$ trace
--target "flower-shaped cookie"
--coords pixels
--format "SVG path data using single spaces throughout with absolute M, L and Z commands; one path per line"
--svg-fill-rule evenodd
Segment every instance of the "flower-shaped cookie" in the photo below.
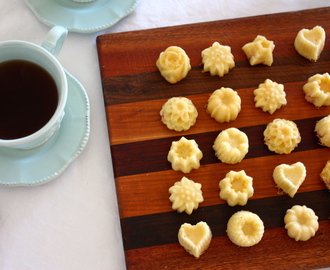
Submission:
M 212 234 L 210 229 L 207 223 L 202 221 L 194 225 L 187 223 L 182 224 L 179 230 L 178 234 L 178 238 L 179 242 L 186 250 L 186 251 L 197 258 L 199 258 L 202 253 L 208 248 L 212 238 Z
M 313 210 L 309 208 L 304 205 L 302 206 L 298 205 L 294 205 L 291 209 L 288 209 L 284 218 L 285 226 L 287 230 L 289 237 L 293 238 L 297 241 L 305 241 L 309 240 L 313 236 L 314 236 L 319 227 L 318 218 Z
M 264 132 L 264 140 L 270 151 L 273 151 L 279 154 L 289 154 L 297 147 L 301 140 L 301 137 L 297 125 L 293 121 L 282 119 L 276 118 L 272 122 L 268 124 Z
M 291 165 L 283 164 L 279 165 L 274 169 L 273 174 L 273 178 L 278 187 L 280 188 L 292 198 L 293 198 L 300 186 L 302 184 L 306 177 L 306 168 L 302 162 L 297 162 Z
M 241 110 L 241 99 L 237 92 L 230 88 L 226 88 L 222 87 L 222 88 L 214 91 L 208 100 L 207 111 L 216 121 L 220 123 L 232 121 L 236 119 L 238 115 Z
M 330 160 L 329 160 L 324 167 L 320 175 L 321 178 L 325 184 L 328 189 L 330 190 Z
M 173 141 L 167 158 L 172 165 L 172 169 L 176 171 L 181 171 L 184 173 L 189 173 L 193 169 L 198 169 L 200 166 L 200 160 L 202 159 L 203 155 L 202 151 L 198 147 L 198 145 L 195 140 L 188 140 L 184 137 L 180 137 L 182 138 L 178 141 Z
M 315 107 L 328 106 L 330 105 L 330 77 L 329 73 L 324 73 L 323 75 L 321 74 L 317 74 L 309 78 L 307 83 L 303 86 L 303 90 L 305 94 L 305 99 L 315 105 Z
M 316 123 L 315 127 L 315 131 L 317 134 L 318 139 L 319 137 L 320 144 L 321 144 L 327 147 L 330 147 L 330 115 L 324 117 L 319 121 Z
M 186 77 L 191 68 L 190 60 L 185 51 L 181 48 L 177 46 L 169 46 L 165 51 L 160 53 L 158 60 L 157 59 L 156 64 L 162 76 L 169 82 L 173 84 L 178 82 Z
M 169 128 L 167 129 L 174 130 L 179 132 L 181 131 L 185 131 L 195 124 L 198 113 L 196 108 L 190 99 L 183 97 L 172 97 L 166 102 L 164 104 L 160 112 L 162 122 Z
M 230 240 L 235 244 L 242 247 L 249 247 L 259 243 L 263 236 L 264 232 L 264 226 L 263 222 L 257 214 L 248 211 L 242 210 L 232 215 L 227 224 L 227 234 Z
M 246 55 L 250 63 L 250 65 L 265 64 L 263 65 L 271 66 L 273 62 L 273 54 L 272 54 L 275 47 L 274 42 L 272 41 L 267 40 L 264 36 L 258 35 L 254 40 L 253 42 L 245 44 L 242 48 Z
M 231 164 L 240 163 L 247 153 L 249 148 L 249 143 L 247 135 L 243 132 L 235 128 L 228 128 L 228 129 L 221 131 L 214 142 L 213 149 L 215 150 L 215 154 L 221 162 Z
M 182 181 L 177 182 L 171 187 L 169 188 L 169 192 L 171 195 L 169 199 L 172 203 L 172 210 L 176 210 L 180 213 L 184 211 L 190 215 L 192 211 L 197 209 L 200 203 L 204 201 L 202 194 L 201 188 L 201 184 L 195 182 L 185 177 L 180 180 Z
M 264 112 L 268 111 L 271 115 L 272 114 L 274 113 L 276 109 L 278 109 L 287 104 L 286 95 L 283 84 L 279 84 L 270 80 L 271 79 L 266 79 L 264 83 L 260 84 L 258 88 L 254 90 L 255 99 L 254 97 L 254 99 L 256 108 L 257 107 L 261 107 Z
M 232 69 L 235 65 L 234 58 L 231 52 L 231 48 L 228 46 L 224 46 L 218 43 L 219 42 L 214 42 L 211 47 L 204 49 L 201 54 L 202 56 L 202 61 L 204 65 L 203 73 L 204 72 L 209 72 L 213 76 L 217 75 L 221 77 L 228 73 L 230 69 Z
M 315 26 L 312 30 L 307 29 L 303 29 L 299 31 L 296 37 L 294 42 L 294 46 L 298 53 L 309 60 L 315 62 L 319 59 L 321 53 L 324 47 L 326 35 L 324 29 L 320 26 Z
M 253 177 L 247 176 L 244 170 L 238 171 L 240 172 L 231 171 L 226 174 L 226 177 L 219 182 L 220 192 L 220 199 L 227 200 L 228 206 L 232 206 L 238 205 L 245 206 L 249 198 L 253 196 L 254 192 L 253 185 Z

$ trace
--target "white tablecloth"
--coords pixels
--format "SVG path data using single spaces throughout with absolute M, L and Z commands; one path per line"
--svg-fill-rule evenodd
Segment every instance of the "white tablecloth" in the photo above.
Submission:
M 106 123 L 96 47 L 96 37 L 101 34 L 217 20 L 329 6 L 330 1 L 322 0 L 271 0 L 267 1 L 257 0 L 141 0 L 134 12 L 111 28 L 101 32 L 90 34 L 70 33 L 59 56 L 59 60 L 67 70 L 83 84 L 89 96 L 91 107 L 91 136 L 85 151 L 72 163 L 64 173 L 51 182 L 44 185 L 32 187 L 0 187 L 0 269 L 10 270 L 15 269 L 80 270 L 125 269 L 125 263 L 118 212 Z M 22 0 L 0 0 L 0 41 L 12 39 L 20 39 L 40 44 L 49 28 L 40 22 Z

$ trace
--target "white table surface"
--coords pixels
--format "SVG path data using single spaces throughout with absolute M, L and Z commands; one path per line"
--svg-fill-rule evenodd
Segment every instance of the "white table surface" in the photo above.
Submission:
M 134 12 L 114 26 L 98 33 L 88 34 L 69 33 L 68 37 L 58 58 L 64 67 L 83 84 L 89 96 L 91 107 L 91 133 L 89 143 L 84 151 L 67 169 L 64 173 L 51 182 L 40 186 L 30 187 L 0 187 L 0 269 L 10 270 L 41 269 L 81 270 L 88 269 L 125 269 L 125 261 L 123 249 L 108 137 L 96 47 L 96 36 L 103 34 L 168 26 L 249 16 L 330 6 L 330 0 L 221 0 L 141 0 Z M 40 44 L 49 29 L 38 20 L 27 6 L 23 0 L 0 0 L 0 41 L 12 39 L 20 39 Z

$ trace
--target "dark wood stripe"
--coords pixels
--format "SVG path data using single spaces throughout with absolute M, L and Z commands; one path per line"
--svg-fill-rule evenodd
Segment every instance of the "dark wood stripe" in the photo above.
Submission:
M 178 243 L 177 234 L 181 224 L 186 222 L 194 224 L 200 221 L 206 221 L 211 229 L 213 237 L 223 236 L 226 235 L 226 230 L 228 219 L 236 212 L 240 210 L 247 210 L 257 214 L 263 221 L 266 230 L 284 226 L 284 217 L 286 210 L 297 204 L 304 205 L 313 209 L 319 218 L 319 222 L 329 219 L 330 203 L 330 194 L 328 190 L 315 191 L 296 194 L 294 198 L 285 195 L 260 199 L 249 201 L 247 205 L 243 207 L 236 206 L 232 208 L 226 204 L 201 207 L 193 212 L 190 216 L 184 213 L 180 214 L 174 211 L 170 212 L 121 219 L 121 225 L 125 250 L 137 249 L 141 248 L 174 243 Z
M 111 146 L 114 166 L 114 173 L 116 178 L 124 176 L 160 171 L 171 170 L 171 165 L 167 160 L 167 155 L 172 142 L 179 140 L 182 136 L 146 141 L 123 144 Z M 265 156 L 276 155 L 270 151 L 263 141 L 264 139 L 263 135 L 266 125 L 258 125 L 240 128 L 240 130 L 246 133 L 249 139 L 249 151 L 245 158 L 247 159 Z M 314 130 L 316 122 L 323 117 L 316 117 L 314 118 L 304 119 L 295 121 L 299 129 L 302 138 L 301 142 L 294 151 L 305 151 L 324 147 L 319 144 Z M 201 161 L 201 165 L 216 163 L 220 162 L 215 156 L 214 151 L 212 147 L 215 139 L 220 131 L 189 135 L 185 138 L 196 140 L 204 156 Z
M 102 79 L 105 104 L 106 106 L 150 100 L 170 98 L 179 94 L 185 96 L 196 94 L 211 93 L 222 86 L 230 87 L 236 90 L 244 88 L 255 87 L 269 78 L 276 82 L 284 84 L 292 82 L 307 81 L 309 77 L 317 73 L 324 73 L 329 71 L 328 69 L 330 58 L 330 52 L 325 50 L 316 65 L 297 54 L 278 56 L 271 67 L 267 67 L 260 65 L 252 67 L 245 61 L 240 61 L 236 62 L 236 66 L 227 74 L 221 78 L 217 76 L 212 77 L 209 73 L 202 73 L 202 66 L 194 67 L 192 69 L 184 80 L 174 85 L 168 84 L 158 71 L 123 76 L 107 77 Z

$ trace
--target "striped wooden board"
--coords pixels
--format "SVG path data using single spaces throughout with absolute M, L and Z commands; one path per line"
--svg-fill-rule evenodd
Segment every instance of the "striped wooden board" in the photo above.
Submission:
M 316 108 L 305 100 L 302 87 L 310 76 L 330 71 L 330 7 L 296 12 L 210 22 L 140 31 L 102 35 L 97 38 L 97 45 L 113 164 L 127 265 L 128 269 L 197 269 L 256 268 L 265 269 L 314 268 L 330 266 L 330 220 L 330 195 L 319 175 L 326 162 L 330 159 L 330 150 L 319 145 L 314 129 L 316 121 L 330 113 L 330 107 Z M 182 137 L 196 140 L 204 155 L 200 167 L 185 176 L 202 184 L 204 201 L 190 216 L 172 210 L 168 190 L 174 183 L 184 177 L 183 173 L 173 171 L 166 157 L 172 142 Z M 226 224 L 231 215 L 242 208 L 258 214 L 264 222 L 266 230 L 260 243 L 250 248 L 238 248 L 226 237 Z M 276 118 L 285 118 L 293 121 L 298 125 L 302 139 L 298 147 L 289 155 L 278 155 L 270 152 L 263 142 L 263 132 L 267 124 Z M 196 124 L 187 132 L 178 133 L 167 129 L 160 119 L 159 112 L 164 102 L 174 96 L 185 96 L 192 100 L 199 112 Z M 233 165 L 223 164 L 215 156 L 212 145 L 219 132 L 229 127 L 237 127 L 248 135 L 250 146 L 248 154 L 241 163 Z M 306 242 L 297 242 L 287 236 L 283 220 L 286 210 L 296 204 L 305 205 L 313 209 L 319 217 L 320 227 L 315 236 Z M 244 207 L 229 207 L 226 202 L 219 198 L 219 182 L 229 170 L 243 170 L 254 179 L 254 195 Z M 238 92 L 242 100 L 242 109 L 236 121 L 220 125 L 206 113 L 205 106 L 211 93 L 221 87 L 231 87 Z M 171 45 L 181 46 L 190 57 L 192 69 L 184 80 L 174 85 L 168 84 L 154 65 L 160 53 Z M 214 236 L 209 248 L 198 260 L 187 253 L 178 243 L 177 232 L 183 222 L 194 224 L 200 221 L 208 222 Z M 224 78 L 213 77 L 208 73 L 202 73 L 201 52 L 215 41 L 231 47 L 236 66 Z M 322 26 L 328 34 L 324 50 L 318 62 L 312 63 L 297 54 L 293 46 L 294 37 L 303 28 L 310 29 L 317 25 Z M 282 163 L 290 164 L 302 161 L 307 169 L 307 177 L 294 198 L 279 192 L 272 178 L 273 168 Z M 285 86 L 288 104 L 271 115 L 255 107 L 253 90 L 268 78 Z M 245 44 L 252 41 L 257 35 L 262 35 L 275 42 L 274 62 L 271 67 L 260 65 L 251 67 L 241 48 Z

